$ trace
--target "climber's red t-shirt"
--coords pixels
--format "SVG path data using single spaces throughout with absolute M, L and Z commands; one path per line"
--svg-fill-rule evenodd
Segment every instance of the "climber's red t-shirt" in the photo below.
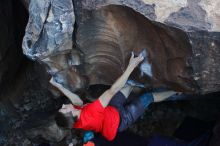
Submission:
M 97 100 L 92 103 L 87 104 L 83 107 L 81 109 L 81 113 L 79 118 L 73 126 L 73 128 L 78 128 L 86 130 L 91 130 L 96 132 L 100 132 L 107 140 L 112 140 L 115 138 L 119 124 L 120 119 L 119 114 L 119 113 L 116 108 L 112 106 L 108 106 L 105 108 L 102 106 L 99 100 Z

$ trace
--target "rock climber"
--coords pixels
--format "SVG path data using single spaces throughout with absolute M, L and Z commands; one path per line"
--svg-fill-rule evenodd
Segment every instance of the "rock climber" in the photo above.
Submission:
M 153 102 L 163 101 L 177 92 L 171 91 L 167 91 L 155 93 L 146 93 L 137 98 L 132 98 L 134 99 L 127 103 L 126 100 L 131 92 L 133 88 L 133 86 L 126 84 L 126 82 L 132 72 L 144 58 L 140 53 L 136 58 L 132 52 L 129 63 L 126 69 L 122 75 L 115 81 L 111 87 L 107 90 L 97 99 L 94 102 L 83 105 L 83 104 L 79 97 L 75 94 L 66 89 L 60 84 L 56 82 L 53 78 L 49 82 L 56 87 L 68 97 L 73 104 L 63 104 L 55 117 L 58 126 L 66 128 L 77 128 L 98 133 L 99 133 L 106 139 L 110 141 L 114 139 L 117 133 L 117 132 L 121 132 L 128 128 L 132 124 L 141 116 L 148 105 Z

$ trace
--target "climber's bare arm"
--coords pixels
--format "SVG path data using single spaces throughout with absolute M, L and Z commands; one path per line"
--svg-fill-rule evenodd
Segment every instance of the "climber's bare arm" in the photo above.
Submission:
M 51 78 L 50 83 L 62 92 L 72 103 L 72 104 L 77 105 L 83 105 L 83 102 L 78 95 L 73 93 L 65 88 L 60 84 L 56 82 L 53 78 Z
M 102 94 L 99 98 L 100 101 L 103 107 L 106 107 L 109 103 L 112 98 L 117 92 L 123 88 L 128 78 L 136 66 L 138 66 L 138 65 L 143 59 L 143 57 L 142 56 L 134 57 L 134 56 L 133 52 L 132 55 L 130 59 L 129 63 L 125 71 L 113 84 L 110 89 L 109 89 Z

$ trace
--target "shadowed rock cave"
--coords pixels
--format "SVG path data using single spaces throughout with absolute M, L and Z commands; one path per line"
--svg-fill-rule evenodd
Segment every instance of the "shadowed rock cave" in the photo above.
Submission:
M 37 14 L 36 9 L 28 9 L 29 4 L 32 6 L 38 3 L 26 1 L 3 0 L 1 6 L 0 15 L 5 18 L 0 21 L 0 63 L 1 67 L 0 74 L 0 123 L 3 127 L 0 131 L 0 145 L 4 145 L 27 146 L 31 145 L 36 146 L 43 143 L 49 143 L 53 146 L 66 145 L 70 141 L 74 141 L 76 145 L 81 145 L 80 131 L 73 131 L 63 130 L 58 127 L 54 121 L 53 116 L 62 104 L 68 102 L 65 97 L 48 83 L 51 76 L 55 77 L 68 89 L 81 95 L 85 102 L 89 102 L 93 100 L 109 87 L 126 68 L 131 51 L 133 51 L 137 54 L 143 50 L 147 52 L 143 65 L 148 65 L 149 70 L 145 71 L 140 65 L 131 76 L 131 78 L 145 85 L 145 89 L 138 89 L 130 96 L 132 98 L 146 91 L 152 91 L 157 88 L 161 87 L 191 94 L 187 100 L 179 101 L 168 101 L 151 105 L 142 118 L 134 125 L 129 130 L 145 137 L 155 133 L 168 136 L 172 136 L 175 130 L 186 117 L 193 117 L 208 122 L 216 122 L 219 117 L 220 108 L 219 105 L 220 101 L 218 92 L 220 87 L 218 74 L 219 54 L 219 32 L 210 32 L 202 30 L 190 32 L 162 23 L 150 20 L 134 9 L 126 6 L 118 5 L 111 5 L 99 7 L 98 9 L 87 9 L 79 2 L 73 0 L 75 17 L 74 31 L 69 33 L 71 39 L 69 40 L 69 36 L 59 34 L 56 29 L 64 29 L 64 25 L 53 23 L 53 18 L 49 21 L 48 19 L 51 13 L 56 13 L 57 11 L 55 6 L 51 5 L 51 10 L 45 5 L 45 10 L 52 12 L 45 15 L 45 20 L 42 24 L 38 16 L 32 17 L 34 12 Z M 24 48 L 22 53 L 22 40 L 25 34 L 25 28 L 29 21 L 29 26 L 26 30 L 30 35 L 28 48 Z M 37 35 L 38 30 L 33 28 L 40 28 L 37 26 L 43 26 Z M 43 5 L 37 10 L 41 12 Z M 58 13 L 54 18 L 59 17 Z M 35 23 L 35 27 L 31 26 Z M 66 41 L 62 41 L 65 37 Z M 28 57 L 24 56 L 24 52 Z

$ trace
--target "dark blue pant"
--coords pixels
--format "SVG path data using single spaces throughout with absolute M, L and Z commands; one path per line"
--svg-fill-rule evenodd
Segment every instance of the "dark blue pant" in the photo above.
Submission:
M 120 132 L 125 130 L 131 125 L 144 113 L 145 109 L 146 108 L 147 108 L 149 104 L 153 102 L 153 97 L 151 93 L 146 93 L 137 98 L 133 99 L 131 102 L 127 103 L 126 104 L 126 99 L 124 95 L 120 92 L 118 92 L 112 99 L 109 105 L 112 106 L 116 107 L 119 112 L 120 116 L 120 124 L 118 130 Z

